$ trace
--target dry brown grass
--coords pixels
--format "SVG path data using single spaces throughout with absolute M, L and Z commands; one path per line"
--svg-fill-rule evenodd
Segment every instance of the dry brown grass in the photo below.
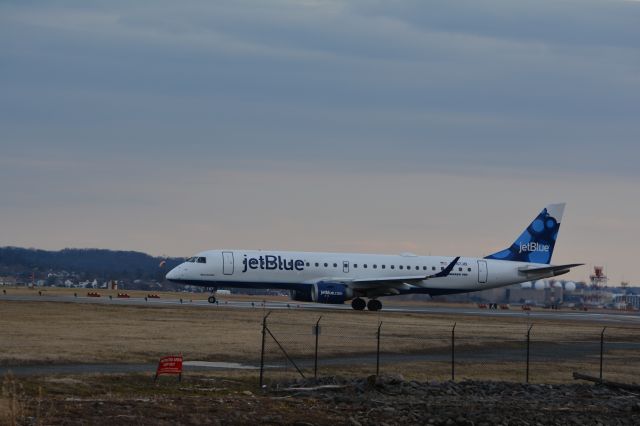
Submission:
M 25 415 L 24 396 L 24 392 L 20 383 L 11 375 L 7 375 L 1 379 L 0 388 L 0 425 L 18 425 Z
M 61 287 L 37 287 L 15 286 L 0 286 L 0 291 L 5 290 L 8 295 L 27 296 L 64 296 L 69 297 L 75 294 L 82 297 L 86 296 L 87 292 L 92 291 L 100 293 L 102 297 L 117 297 L 118 293 L 125 293 L 134 298 L 143 298 L 150 294 L 157 294 L 162 299 L 168 299 L 175 300 L 182 298 L 186 300 L 201 301 L 206 301 L 210 293 L 172 292 L 164 292 L 120 289 L 116 290 L 106 289 L 63 288 Z M 223 301 L 227 299 L 254 301 L 262 300 L 275 301 L 286 301 L 289 299 L 284 296 L 272 296 L 226 295 L 218 294 L 217 298 Z
M 0 360 L 2 364 L 89 362 L 151 362 L 166 354 L 183 353 L 186 359 L 256 362 L 260 354 L 262 309 L 239 309 L 209 306 L 147 306 L 0 301 L 0 340 L 3 344 Z M 313 353 L 312 326 L 322 314 L 321 356 L 330 356 L 369 353 L 375 352 L 375 336 L 378 325 L 382 321 L 383 350 L 387 353 L 406 353 L 445 350 L 449 347 L 451 327 L 456 320 L 457 346 L 470 348 L 521 345 L 528 327 L 527 318 L 433 315 L 380 312 L 329 311 L 323 312 L 306 310 L 275 310 L 268 319 L 269 327 L 293 355 L 309 355 Z M 598 324 L 578 321 L 537 320 L 531 338 L 546 341 L 597 341 L 600 329 Z M 639 329 L 611 328 L 606 332 L 609 339 L 638 341 Z
M 3 343 L 3 350 L 0 354 L 0 362 L 6 364 L 80 362 L 148 362 L 166 354 L 183 353 L 189 359 L 214 359 L 232 354 L 240 360 L 245 360 L 259 351 L 261 310 L 231 310 L 159 306 L 154 307 L 42 302 L 14 302 L 0 301 L 0 339 Z

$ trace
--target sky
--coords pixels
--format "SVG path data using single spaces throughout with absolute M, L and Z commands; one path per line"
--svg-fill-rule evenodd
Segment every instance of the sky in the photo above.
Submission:
M 90 247 L 144 251 L 154 255 L 187 256 L 204 249 L 231 248 L 482 256 L 507 247 L 547 203 L 568 202 L 554 255 L 554 263 L 586 263 L 567 278 L 585 281 L 593 265 L 604 265 L 613 285 L 625 280 L 640 286 L 636 246 L 640 235 L 640 2 L 615 0 L 316 1 L 260 0 L 105 2 L 83 1 L 4 1 L 0 3 L 0 244 L 48 249 Z

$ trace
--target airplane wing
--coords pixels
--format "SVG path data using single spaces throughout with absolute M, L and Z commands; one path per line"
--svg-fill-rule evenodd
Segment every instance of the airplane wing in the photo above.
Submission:
M 408 284 L 417 285 L 421 282 L 429 279 L 445 277 L 449 275 L 461 257 L 456 257 L 450 264 L 438 273 L 430 275 L 412 275 L 392 277 L 372 278 L 367 278 L 344 281 L 345 283 L 357 288 L 378 287 L 388 286 L 393 287 L 402 286 Z
M 551 276 L 556 276 L 564 274 L 569 272 L 571 268 L 584 265 L 585 264 L 568 264 L 564 265 L 559 265 L 540 267 L 527 267 L 519 268 L 519 272 L 523 274 L 528 277 L 551 274 Z

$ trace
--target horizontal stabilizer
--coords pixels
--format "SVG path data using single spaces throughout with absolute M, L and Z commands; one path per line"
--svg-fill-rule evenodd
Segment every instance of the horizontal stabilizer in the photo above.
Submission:
M 547 275 L 555 276 L 564 274 L 570 271 L 571 268 L 584 265 L 585 264 L 567 264 L 565 265 L 559 265 L 540 267 L 524 267 L 519 269 L 519 271 L 528 277 L 530 276 Z

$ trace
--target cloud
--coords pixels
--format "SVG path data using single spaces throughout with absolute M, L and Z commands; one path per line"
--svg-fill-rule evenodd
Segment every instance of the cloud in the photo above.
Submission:
M 0 5 L 0 49 L 3 53 L 0 75 L 0 153 L 0 188 L 10 220 L 5 226 L 15 229 L 50 220 L 43 212 L 58 211 L 56 232 L 46 238 L 53 246 L 72 234 L 85 244 L 153 247 L 163 244 L 164 228 L 176 225 L 182 234 L 194 239 L 218 209 L 225 211 L 217 222 L 231 221 L 228 230 L 213 228 L 208 237 L 243 235 L 239 242 L 261 244 L 275 237 L 270 231 L 293 221 L 300 227 L 337 211 L 349 197 L 333 198 L 331 191 L 352 193 L 369 181 L 379 183 L 385 191 L 367 193 L 364 211 L 353 205 L 341 215 L 372 216 L 372 220 L 343 242 L 316 234 L 320 245 L 357 249 L 347 241 L 371 241 L 371 247 L 386 244 L 399 249 L 411 236 L 388 233 L 377 239 L 366 232 L 416 221 L 406 216 L 393 216 L 433 184 L 445 189 L 428 199 L 435 203 L 447 198 L 454 178 L 463 211 L 470 200 L 481 208 L 504 199 L 549 201 L 544 186 L 560 180 L 567 194 L 580 193 L 581 209 L 587 209 L 593 183 L 601 179 L 632 192 L 640 176 L 639 116 L 640 80 L 640 4 L 620 1 L 350 1 L 198 1 L 185 4 L 161 0 L 151 4 L 120 1 L 4 2 Z M 293 190 L 288 180 L 300 181 L 301 202 L 313 208 L 295 210 L 303 219 L 284 214 L 293 201 L 271 188 Z M 274 210 L 263 230 L 250 223 L 255 207 L 252 198 Z M 107 232 L 93 221 L 123 228 L 121 235 Z M 177 200 L 194 209 L 165 209 L 165 203 Z M 46 228 L 30 234 L 34 245 L 45 240 Z M 614 205 L 629 205 L 627 192 L 609 200 Z M 503 187 L 494 183 L 514 179 L 519 185 Z M 163 219 L 149 219 L 145 209 L 153 211 Z M 249 184 L 241 176 L 259 175 Z M 439 244 L 448 244 L 434 229 Z M 406 184 L 410 176 L 421 182 Z M 233 199 L 234 190 L 245 198 Z M 216 202 L 231 197 L 234 203 Z M 467 185 L 477 181 L 488 186 Z
M 598 169 L 606 173 L 636 174 L 637 165 L 602 142 L 612 140 L 624 151 L 638 153 L 637 99 L 640 92 L 638 42 L 635 5 L 610 2 L 526 2 L 272 2 L 194 2 L 188 8 L 171 2 L 156 2 L 153 7 L 126 2 L 42 4 L 11 3 L 3 7 L 2 48 L 7 54 L 1 110 L 7 134 L 4 144 L 55 145 L 88 156 L 109 144 L 146 159 L 150 150 L 180 156 L 182 148 L 208 154 L 222 162 L 241 161 L 248 155 L 310 163 L 309 157 L 340 163 L 340 157 L 370 168 L 382 161 L 414 169 L 424 167 L 424 156 L 465 169 L 479 162 L 495 167 Z M 538 159 L 543 151 L 545 162 L 522 161 L 522 157 Z M 565 160 L 578 155 L 581 163 Z

